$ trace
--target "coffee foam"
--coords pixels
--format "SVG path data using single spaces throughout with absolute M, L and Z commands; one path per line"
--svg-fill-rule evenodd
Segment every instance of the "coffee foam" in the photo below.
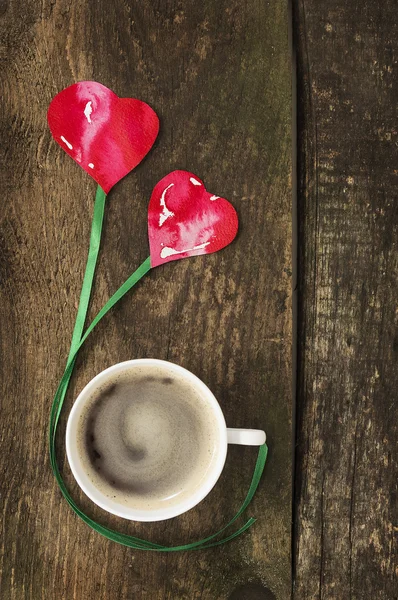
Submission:
M 78 429 L 78 450 L 84 469 L 97 489 L 118 503 L 141 510 L 154 510 L 172 506 L 186 500 L 200 487 L 216 457 L 220 441 L 218 428 L 210 402 L 182 376 L 166 367 L 165 366 L 128 367 L 93 392 L 80 418 Z

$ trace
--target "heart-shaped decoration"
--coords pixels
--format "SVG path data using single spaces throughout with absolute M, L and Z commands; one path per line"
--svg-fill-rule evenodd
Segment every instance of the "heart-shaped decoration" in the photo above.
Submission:
M 89 81 L 83 81 L 70 86 L 56 95 L 50 104 L 47 117 L 51 133 L 56 141 L 102 188 L 106 193 L 121 179 L 139 164 L 152 147 L 159 130 L 159 120 L 153 109 L 147 103 L 131 98 L 120 98 L 112 91 L 100 83 Z
M 185 171 L 174 171 L 162 179 L 155 187 L 151 196 L 148 211 L 148 230 L 150 249 L 151 266 L 155 267 L 161 264 L 186 257 L 212 253 L 225 247 L 235 238 L 238 228 L 238 218 L 234 207 L 226 200 L 208 192 L 203 183 L 196 175 Z

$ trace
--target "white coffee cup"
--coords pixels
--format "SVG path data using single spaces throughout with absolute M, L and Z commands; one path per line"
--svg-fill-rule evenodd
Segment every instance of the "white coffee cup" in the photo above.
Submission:
M 79 395 L 73 406 L 68 420 L 66 432 L 66 448 L 69 464 L 76 481 L 87 496 L 96 504 L 106 511 L 118 516 L 135 521 L 151 522 L 164 520 L 180 515 L 197 505 L 211 490 L 219 478 L 225 464 L 228 444 L 235 444 L 255 446 L 264 445 L 266 438 L 265 432 L 261 430 L 227 428 L 223 413 L 219 404 L 209 388 L 196 376 L 182 367 L 169 362 L 155 359 L 140 359 L 127 361 L 114 365 L 100 373 L 89 382 Z M 170 505 L 166 502 L 161 508 L 138 509 L 132 505 L 127 505 L 114 500 L 96 486 L 83 463 L 78 447 L 79 424 L 86 407 L 96 389 L 106 386 L 107 382 L 113 381 L 118 374 L 132 368 L 145 368 L 165 368 L 170 374 L 183 379 L 206 403 L 206 409 L 211 408 L 213 421 L 218 429 L 217 446 L 214 451 L 211 463 L 199 488 L 194 490 L 190 495 L 184 497 L 182 501 Z

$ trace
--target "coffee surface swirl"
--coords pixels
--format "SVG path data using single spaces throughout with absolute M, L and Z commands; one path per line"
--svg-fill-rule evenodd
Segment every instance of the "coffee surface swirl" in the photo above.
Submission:
M 102 493 L 120 503 L 144 510 L 161 508 L 182 501 L 200 487 L 213 460 L 219 443 L 218 431 L 208 399 L 200 394 L 186 379 L 162 367 L 139 367 L 119 373 L 111 380 L 94 391 L 80 419 L 78 441 L 79 455 L 92 482 Z

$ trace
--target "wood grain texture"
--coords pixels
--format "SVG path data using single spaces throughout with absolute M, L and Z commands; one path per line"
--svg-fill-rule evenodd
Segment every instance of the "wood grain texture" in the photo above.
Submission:
M 1 148 L 3 164 L 0 248 L 1 450 L 0 456 L 2 517 L 0 597 L 5 600 L 102 599 L 182 600 L 263 598 L 284 600 L 290 596 L 291 538 L 291 92 L 287 7 L 284 1 L 169 1 L 165 2 L 12 0 L 0 3 L 0 58 L 2 67 Z M 52 97 L 64 87 L 84 78 L 100 81 L 121 96 L 135 96 L 151 104 L 161 117 L 161 133 L 152 152 L 137 169 L 113 190 L 108 199 L 104 238 L 91 315 L 147 256 L 146 207 L 154 184 L 174 168 L 188 169 L 204 179 L 207 188 L 231 200 L 241 216 L 238 240 L 219 254 L 171 263 L 153 272 L 99 325 L 79 358 L 62 425 L 79 390 L 98 372 L 116 362 L 135 357 L 156 357 L 180 363 L 201 377 L 218 397 L 230 426 L 266 427 L 270 451 L 264 479 L 249 512 L 259 520 L 249 532 L 233 543 L 206 551 L 165 555 L 132 551 L 110 542 L 91 531 L 71 512 L 56 486 L 48 463 L 47 428 L 51 400 L 66 361 L 86 255 L 95 184 L 52 140 L 46 122 L 46 109 Z M 256 449 L 231 448 L 222 480 L 204 502 L 181 518 L 157 524 L 132 524 L 106 515 L 80 494 L 65 464 L 64 471 L 69 486 L 89 515 L 122 531 L 169 544 L 198 539 L 222 526 L 236 511 L 246 494 L 256 456 Z M 64 464 L 62 433 L 59 444 Z
M 396 80 L 398 60 L 396 2 L 390 0 L 380 3 L 370 0 L 359 2 L 300 0 L 295 6 L 295 21 L 298 46 L 299 116 L 299 229 L 300 251 L 299 286 L 299 338 L 298 423 L 296 485 L 295 600 L 392 600 L 398 597 L 397 567 L 397 422 L 396 399 L 398 384 L 398 293 L 397 102 Z

